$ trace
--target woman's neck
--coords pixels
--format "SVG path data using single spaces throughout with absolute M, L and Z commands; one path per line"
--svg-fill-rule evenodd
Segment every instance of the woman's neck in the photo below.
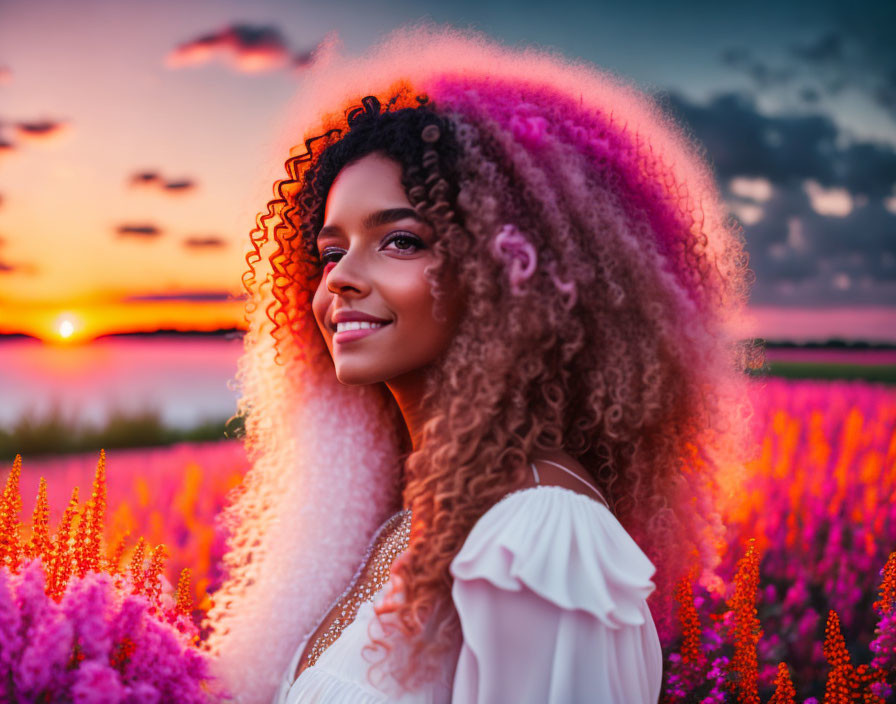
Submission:
M 425 385 L 426 373 L 422 368 L 385 382 L 397 404 L 403 417 L 412 446 L 413 451 L 417 451 L 420 447 L 422 440 L 423 427 L 430 417 L 430 413 L 423 407 L 422 400 Z

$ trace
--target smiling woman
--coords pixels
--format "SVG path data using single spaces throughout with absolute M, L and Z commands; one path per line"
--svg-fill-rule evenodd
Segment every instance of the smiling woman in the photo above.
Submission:
M 384 380 L 408 419 L 417 400 L 422 396 L 425 379 L 431 375 L 430 365 L 447 346 L 459 320 L 459 302 L 454 302 L 448 320 L 436 321 L 433 315 L 434 300 L 425 270 L 436 262 L 431 245 L 434 234 L 411 206 L 401 184 L 401 164 L 379 153 L 372 153 L 343 168 L 330 188 L 325 207 L 325 223 L 315 243 L 325 267 L 313 299 L 314 316 L 332 355 L 338 380 L 345 384 L 372 384 Z M 410 427 L 411 437 L 419 438 L 420 428 Z
M 247 447 L 254 464 L 226 518 L 232 530 L 226 580 L 215 597 L 206 645 L 218 658 L 220 674 L 242 701 L 466 704 L 590 702 L 656 704 L 662 681 L 662 645 L 675 641 L 674 586 L 695 570 L 712 584 L 722 530 L 713 502 L 741 480 L 746 378 L 733 324 L 747 297 L 744 247 L 697 151 L 645 96 L 591 67 L 573 66 L 545 53 L 511 51 L 486 39 L 441 30 L 403 28 L 367 58 L 334 62 L 309 81 L 303 137 L 252 237 L 247 276 L 249 329 L 240 369 Z

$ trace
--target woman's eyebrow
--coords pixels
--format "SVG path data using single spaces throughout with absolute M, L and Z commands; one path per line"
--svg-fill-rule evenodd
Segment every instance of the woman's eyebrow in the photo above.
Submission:
M 393 222 L 408 218 L 423 223 L 423 220 L 414 209 L 405 207 L 399 207 L 380 210 L 368 214 L 364 219 L 362 224 L 365 229 L 372 229 Z M 323 226 L 317 236 L 318 239 L 324 236 L 341 232 L 341 228 L 334 226 Z

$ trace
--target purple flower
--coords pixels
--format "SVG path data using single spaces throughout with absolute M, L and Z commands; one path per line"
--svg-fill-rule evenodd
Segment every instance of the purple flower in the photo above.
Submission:
M 21 623 L 20 612 L 15 602 L 8 571 L 4 568 L 0 568 L 0 683 L 8 680 L 11 673 L 13 663 L 22 647 L 22 639 L 20 633 Z
M 148 597 L 130 594 L 131 585 L 125 580 L 105 574 L 89 573 L 83 578 L 72 576 L 60 604 L 46 596 L 42 566 L 39 561 L 29 561 L 16 576 L 0 568 L 0 657 L 0 674 L 13 686 L 12 695 L 23 701 L 43 699 L 100 704 L 107 702 L 125 702 L 131 704 L 157 704 L 164 701 L 204 704 L 211 700 L 205 685 L 210 678 L 207 657 L 191 645 L 193 631 L 170 612 L 151 609 Z
M 111 605 L 112 591 L 112 577 L 107 574 L 88 573 L 84 579 L 75 580 L 70 583 L 61 603 L 62 611 L 75 627 L 75 633 L 85 659 L 98 658 L 109 653 L 111 645 L 108 616 Z
M 83 661 L 75 672 L 74 684 L 71 689 L 72 699 L 76 704 L 117 704 L 122 701 L 125 694 L 125 689 L 122 684 L 118 673 L 106 663 L 93 660 Z
M 38 695 L 43 692 L 65 692 L 71 679 L 67 669 L 72 653 L 74 641 L 72 623 L 66 619 L 60 608 L 50 599 L 41 593 L 41 597 L 46 600 L 46 608 L 41 610 L 42 617 L 39 621 L 30 623 L 25 640 L 26 644 L 14 668 L 13 675 L 15 686 L 24 694 Z

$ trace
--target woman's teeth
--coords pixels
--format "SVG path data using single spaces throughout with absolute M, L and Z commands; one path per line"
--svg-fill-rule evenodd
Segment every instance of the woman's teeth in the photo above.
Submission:
M 370 328 L 376 328 L 381 327 L 386 323 L 378 323 L 366 321 L 357 321 L 351 322 L 337 323 L 337 332 Z

